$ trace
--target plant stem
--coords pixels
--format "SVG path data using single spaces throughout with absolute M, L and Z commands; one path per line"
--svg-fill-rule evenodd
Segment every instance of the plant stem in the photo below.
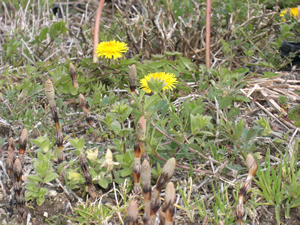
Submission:
M 13 113 L 10 107 L 7 102 L 3 99 L 1 95 L 0 94 L 0 99 L 7 107 L 11 113 L 11 114 L 10 118 L 13 114 Z
M 94 40 L 93 58 L 93 60 L 94 63 L 98 62 L 98 57 L 96 53 L 94 52 L 96 52 L 96 48 L 98 44 L 99 40 L 99 35 L 100 25 L 101 15 L 103 7 L 105 0 L 100 0 L 100 1 L 97 12 L 96 17 L 95 23 Z
M 210 46 L 211 28 L 211 0 L 206 0 L 206 43 L 205 47 L 206 51 L 206 67 L 209 68 L 210 68 Z

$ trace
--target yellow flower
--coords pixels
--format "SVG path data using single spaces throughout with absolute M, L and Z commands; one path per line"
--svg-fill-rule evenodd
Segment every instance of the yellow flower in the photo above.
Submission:
M 94 53 L 96 53 L 98 57 L 104 57 L 104 56 L 109 59 L 112 59 L 112 57 L 115 59 L 120 58 L 122 57 L 122 53 L 126 53 L 129 48 L 127 47 L 126 43 L 113 40 L 114 41 L 106 42 L 102 42 L 97 45 L 96 52 Z
M 147 82 L 151 79 L 151 78 L 161 80 L 159 81 L 164 81 L 165 87 L 164 85 L 163 90 L 167 90 L 168 89 L 173 90 L 174 87 L 175 89 L 175 84 L 179 83 L 178 82 L 177 79 L 174 74 L 162 72 L 158 72 L 154 73 L 151 73 L 147 75 L 142 79 L 140 81 L 141 85 L 141 89 L 142 89 L 147 93 L 151 93 L 151 89 L 149 87 Z
M 298 16 L 298 8 L 296 7 L 292 8 L 289 8 L 285 9 L 280 12 L 280 17 L 284 17 L 288 12 L 289 10 L 290 16 L 291 16 L 295 17 L 297 20 Z M 282 20 L 285 21 L 285 19 Z

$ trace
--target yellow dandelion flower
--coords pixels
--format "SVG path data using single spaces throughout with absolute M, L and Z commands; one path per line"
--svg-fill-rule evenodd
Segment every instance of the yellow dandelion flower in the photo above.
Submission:
M 126 43 L 114 40 L 112 41 L 106 42 L 102 42 L 97 45 L 96 52 L 94 53 L 96 53 L 98 57 L 104 57 L 110 59 L 114 58 L 115 59 L 120 58 L 122 57 L 122 53 L 126 53 L 127 52 L 129 48 L 127 47 Z
M 173 90 L 174 87 L 175 89 L 175 84 L 179 83 L 178 82 L 177 79 L 174 74 L 170 73 L 161 72 L 158 72 L 154 73 L 150 73 L 140 80 L 141 88 L 142 89 L 147 93 L 151 93 L 151 89 L 149 87 L 147 82 L 151 79 L 151 78 L 161 80 L 159 81 L 164 81 L 165 87 L 164 85 L 163 90 L 167 90 L 168 89 Z
M 289 11 L 290 15 L 291 16 L 292 16 L 296 18 L 297 20 L 298 16 L 298 7 L 293 7 L 295 8 L 289 8 L 285 9 L 280 12 L 280 17 L 284 17 Z M 285 21 L 285 19 L 282 20 Z

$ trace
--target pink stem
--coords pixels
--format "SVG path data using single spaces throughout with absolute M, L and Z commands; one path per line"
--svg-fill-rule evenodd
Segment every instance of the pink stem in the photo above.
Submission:
M 0 99 L 6 106 L 9 110 L 11 114 L 10 116 L 14 115 L 13 114 L 13 113 L 10 107 L 7 102 L 3 99 L 1 95 L 0 94 Z
M 211 0 L 206 0 L 206 67 L 209 68 L 210 68 L 210 45 L 211 29 Z
M 97 12 L 96 17 L 95 23 L 94 40 L 94 44 L 93 57 L 93 61 L 94 63 L 98 62 L 98 58 L 96 52 L 95 54 L 96 50 L 99 40 L 99 35 L 100 25 L 101 15 L 103 7 L 105 0 L 100 0 L 100 1 Z

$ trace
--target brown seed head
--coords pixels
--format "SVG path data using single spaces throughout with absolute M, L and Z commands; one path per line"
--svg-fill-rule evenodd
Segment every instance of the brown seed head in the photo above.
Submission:
M 48 101 L 53 100 L 54 100 L 54 94 L 55 96 L 53 85 L 51 80 L 49 78 L 45 83 L 45 88 L 46 96 L 48 100 Z
M 136 129 L 136 134 L 137 140 L 141 141 L 145 141 L 146 135 L 146 118 L 145 120 L 144 116 L 141 116 L 138 121 Z
M 144 160 L 141 167 L 141 176 L 143 183 L 148 182 L 150 182 L 151 178 L 151 167 L 148 161 L 146 160 Z
M 11 146 L 8 146 L 8 157 L 12 158 L 13 160 L 14 161 L 16 157 L 14 150 Z
M 10 178 L 11 180 L 13 176 L 13 161 L 12 157 L 8 156 L 6 159 L 6 169 L 8 174 Z
M 17 157 L 13 165 L 13 167 L 14 176 L 20 177 L 21 174 L 22 176 L 22 169 L 21 162 Z
M 50 79 L 48 79 L 45 83 L 45 93 L 48 101 L 51 108 L 54 108 L 55 107 L 55 103 L 54 98 L 55 98 L 55 94 L 54 90 L 53 85 Z
M 136 76 L 137 78 L 136 66 L 133 64 L 130 69 L 129 77 L 130 83 L 130 88 L 131 92 L 135 92 L 136 86 Z
M 14 151 L 15 147 L 15 143 L 13 138 L 11 137 L 10 137 L 8 142 L 8 146 L 10 146 Z
M 249 176 L 250 174 L 253 177 L 254 176 L 257 169 L 257 163 L 255 159 L 252 154 L 249 153 L 246 158 L 246 164 L 249 172 Z
M 26 128 L 25 127 L 22 131 L 20 139 L 20 145 L 24 146 L 25 148 L 28 140 L 28 132 Z
M 74 65 L 71 63 L 69 65 L 69 69 L 71 76 L 74 75 L 76 75 L 76 73 Z
M 174 186 L 172 182 L 169 182 L 166 187 L 165 194 L 165 202 L 168 204 L 174 204 L 175 200 L 175 191 Z
M 77 88 L 78 90 L 78 83 L 76 75 L 76 71 L 74 66 L 71 62 L 69 65 L 69 69 L 72 80 L 72 84 L 73 88 Z
M 139 213 L 138 211 L 138 207 L 137 203 L 133 200 L 129 203 L 128 210 L 128 217 L 130 217 L 132 221 L 136 221 L 138 218 Z
M 176 162 L 175 158 L 170 158 L 166 163 L 163 168 L 162 175 L 163 173 L 168 174 L 168 179 L 170 179 L 173 175 L 175 169 L 176 163 Z
M 79 103 L 81 108 L 85 115 L 86 116 L 90 116 L 89 107 L 89 106 L 86 100 L 85 101 L 85 97 L 81 94 L 79 94 Z

